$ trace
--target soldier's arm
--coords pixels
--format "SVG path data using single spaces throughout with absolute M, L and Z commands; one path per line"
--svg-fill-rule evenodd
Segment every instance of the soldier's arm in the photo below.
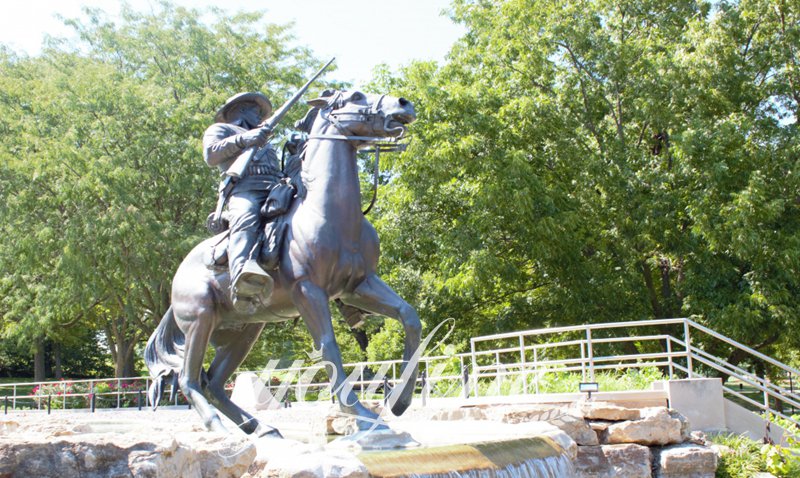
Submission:
M 237 134 L 235 130 L 227 125 L 218 123 L 211 126 L 206 130 L 203 139 L 203 152 L 204 158 L 209 166 L 216 166 L 227 161 L 233 160 L 242 152 L 245 147 L 241 139 L 241 135 Z

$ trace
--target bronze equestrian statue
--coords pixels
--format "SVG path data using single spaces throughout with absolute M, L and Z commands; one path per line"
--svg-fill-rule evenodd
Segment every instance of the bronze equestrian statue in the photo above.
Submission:
M 417 376 L 416 362 L 410 360 L 420 344 L 421 324 L 416 311 L 378 277 L 379 240 L 375 230 L 362 214 L 356 150 L 380 139 L 398 138 L 415 118 L 414 106 L 404 98 L 336 91 L 308 102 L 312 108 L 305 122 L 309 133 L 301 169 L 302 191 L 281 220 L 286 226 L 278 247 L 279 260 L 276 268 L 267 271 L 274 286 L 270 294 L 248 298 L 254 310 L 239 311 L 231 298 L 232 276 L 239 272 L 233 267 L 208 267 L 209 251 L 223 244 L 226 232 L 199 243 L 180 264 L 173 281 L 171 306 L 150 338 L 145 351 L 145 359 L 154 381 L 150 391 L 151 402 L 156 405 L 167 377 L 174 376 L 183 393 L 211 430 L 225 430 L 217 411 L 221 411 L 247 433 L 280 435 L 274 428 L 261 424 L 230 400 L 223 386 L 247 355 L 266 323 L 282 322 L 301 316 L 311 335 L 316 349 L 320 350 L 342 411 L 357 416 L 361 430 L 374 426 L 377 415 L 362 405 L 350 387 L 344 387 L 346 377 L 331 321 L 330 301 L 337 300 L 351 307 L 400 320 L 405 332 L 402 380 L 393 390 L 390 398 L 392 412 L 399 416 L 410 406 Z M 253 124 L 240 104 L 239 113 L 224 110 L 221 119 L 225 122 L 240 120 L 244 131 L 222 138 L 238 146 L 265 141 L 259 132 L 247 128 Z M 203 370 L 203 360 L 209 343 L 215 348 L 216 354 L 208 370 Z M 263 105 L 254 100 L 260 111 L 252 111 L 252 118 L 265 115 Z M 265 159 L 271 162 L 272 156 L 267 151 Z

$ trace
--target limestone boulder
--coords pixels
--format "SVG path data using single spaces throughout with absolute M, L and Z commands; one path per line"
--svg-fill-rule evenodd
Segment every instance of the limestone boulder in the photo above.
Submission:
M 512 424 L 553 420 L 571 411 L 560 408 L 555 408 L 551 406 L 531 405 L 524 406 L 500 407 L 492 407 L 481 411 L 485 414 L 487 419 Z
M 56 440 L 34 436 L 24 441 L 0 439 L 0 476 L 12 478 L 21 477 L 62 478 L 68 476 L 80 476 L 84 478 L 119 477 L 170 477 L 177 476 L 191 478 L 212 477 L 237 478 L 247 471 L 256 454 L 255 447 L 245 438 L 233 438 L 221 435 L 189 436 L 183 435 L 169 436 L 159 435 L 142 438 L 134 438 L 116 435 L 112 437 L 96 434 L 95 435 L 69 436 Z
M 682 421 L 672 417 L 666 408 L 662 408 L 650 411 L 645 417 L 637 420 L 625 421 L 609 425 L 607 429 L 607 443 L 612 444 L 633 443 L 645 445 L 669 445 L 683 442 L 685 437 L 683 433 L 684 425 Z
M 352 416 L 340 415 L 330 415 L 326 417 L 326 422 L 327 434 L 332 435 L 348 435 L 358 431 L 358 426 L 356 418 Z
M 0 420 L 0 436 L 7 435 L 16 432 L 19 428 L 19 423 L 15 421 L 11 420 Z
M 557 418 L 547 421 L 551 424 L 557 427 L 568 435 L 580 446 L 585 446 L 598 445 L 599 443 L 597 434 L 583 418 L 565 414 Z
M 689 443 L 665 447 L 656 452 L 655 461 L 656 467 L 655 478 L 714 478 L 717 469 L 719 456 L 715 450 L 710 448 Z
M 482 409 L 474 407 L 463 407 L 461 408 L 440 410 L 434 413 L 431 417 L 432 420 L 442 420 L 446 421 L 463 420 L 486 420 L 487 416 Z
M 576 404 L 573 409 L 575 414 L 587 419 L 594 420 L 618 421 L 633 420 L 641 419 L 641 413 L 639 409 L 624 407 L 606 402 L 583 401 Z
M 652 478 L 651 463 L 651 452 L 648 447 L 634 444 L 621 444 L 616 445 L 584 446 L 578 448 L 577 457 L 574 461 L 577 478 Z

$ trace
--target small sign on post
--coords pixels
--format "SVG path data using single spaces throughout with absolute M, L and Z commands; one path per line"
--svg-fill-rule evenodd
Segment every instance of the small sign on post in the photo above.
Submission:
M 587 400 L 591 400 L 591 394 L 599 391 L 599 384 L 596 382 L 581 382 L 579 385 L 579 392 L 584 393 L 588 394 Z

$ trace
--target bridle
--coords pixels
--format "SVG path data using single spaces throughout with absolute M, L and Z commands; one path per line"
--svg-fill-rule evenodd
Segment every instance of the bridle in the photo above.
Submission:
M 404 135 L 406 131 L 405 127 L 390 128 L 388 123 L 392 120 L 379 108 L 386 95 L 381 95 L 373 105 L 352 111 L 335 112 L 344 106 L 345 102 L 341 91 L 337 91 L 328 102 L 327 106 L 320 110 L 319 116 L 334 126 L 342 134 L 321 134 L 308 136 L 307 140 L 335 140 L 353 142 L 361 142 L 370 149 L 362 149 L 358 147 L 362 152 L 375 154 L 373 177 L 373 193 L 369 206 L 361 213 L 367 215 L 374 205 L 377 197 L 379 170 L 379 156 L 381 152 L 394 152 L 405 151 L 407 144 L 397 143 Z M 397 137 L 375 137 L 351 135 L 345 126 L 341 124 L 340 120 L 351 116 L 353 121 L 367 123 L 382 122 L 384 130 L 389 131 L 401 130 Z
M 339 131 L 342 135 L 310 135 L 308 139 L 325 139 L 355 141 L 361 141 L 369 143 L 382 142 L 395 142 L 403 137 L 406 131 L 404 127 L 389 128 L 389 122 L 393 119 L 386 116 L 381 109 L 382 102 L 387 95 L 381 95 L 378 100 L 368 107 L 361 108 L 351 111 L 337 111 L 344 106 L 345 100 L 341 91 L 337 91 L 328 101 L 327 107 L 320 109 L 319 116 L 330 123 Z M 339 121 L 350 116 L 352 121 L 364 123 L 374 123 L 378 121 L 382 122 L 383 129 L 388 132 L 399 131 L 399 135 L 390 139 L 383 137 L 370 137 L 350 135 L 346 128 Z

